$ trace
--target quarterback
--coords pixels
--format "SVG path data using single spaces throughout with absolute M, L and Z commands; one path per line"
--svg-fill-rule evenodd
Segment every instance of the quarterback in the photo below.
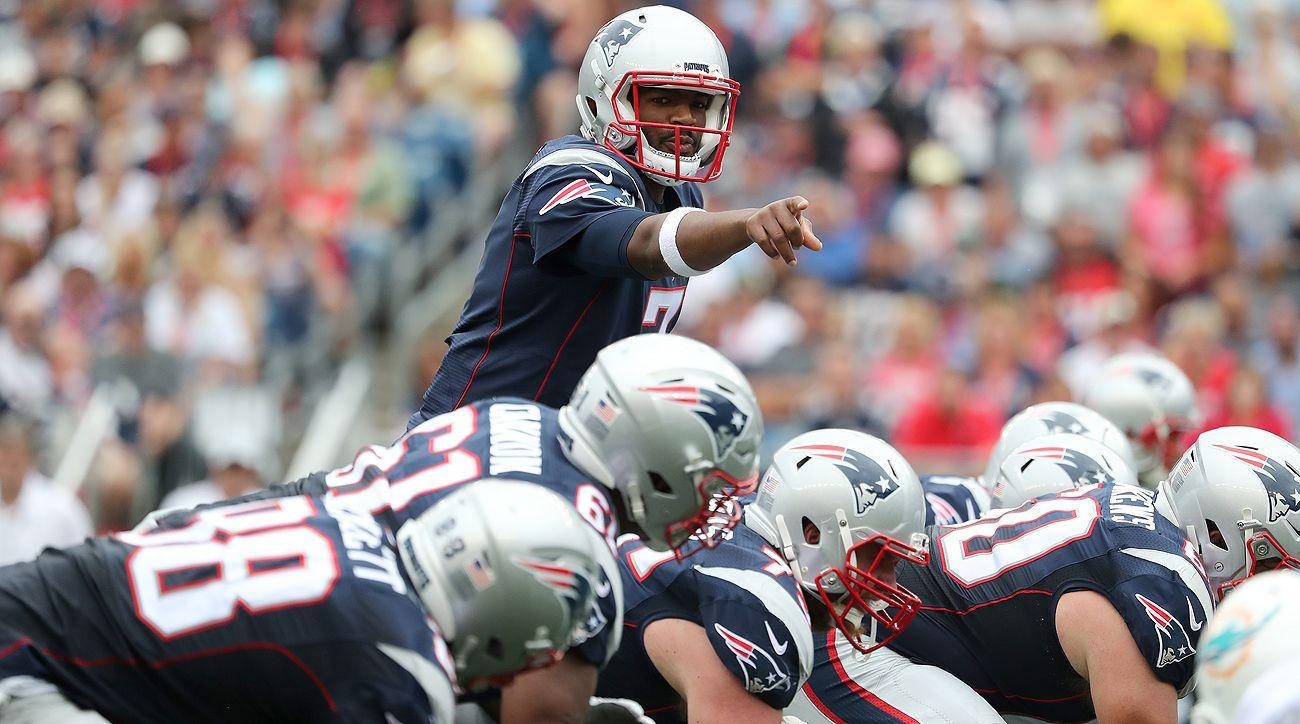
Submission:
M 693 16 L 671 7 L 653 6 L 628 11 L 605 24 L 588 48 L 579 73 L 577 102 L 582 132 L 545 143 L 512 185 L 489 232 L 473 290 L 448 341 L 450 349 L 407 428 L 481 398 L 515 396 L 557 407 L 565 402 L 599 350 L 615 340 L 643 332 L 670 332 L 679 314 L 689 278 L 714 267 L 751 244 L 794 265 L 797 249 L 822 247 L 804 213 L 809 201 L 799 196 L 774 201 L 762 208 L 713 213 L 703 212 L 699 184 L 718 178 L 730 137 L 740 85 L 730 79 L 726 54 L 713 32 Z

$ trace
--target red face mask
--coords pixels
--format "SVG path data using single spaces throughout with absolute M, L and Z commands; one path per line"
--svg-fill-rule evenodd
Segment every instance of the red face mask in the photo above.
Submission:
M 1148 423 L 1139 434 L 1139 444 L 1144 448 L 1153 450 L 1162 461 L 1166 469 L 1171 469 L 1188 446 L 1183 443 L 1192 430 L 1190 425 L 1184 421 L 1171 420 L 1166 427 L 1167 432 L 1162 439 L 1161 432 L 1161 426 L 1154 422 Z
M 928 550 L 915 548 L 883 535 L 876 535 L 857 543 L 848 550 L 843 568 L 823 571 L 815 580 L 819 593 L 837 628 L 858 651 L 867 653 L 883 646 L 896 637 L 910 623 L 920 610 L 921 602 L 916 595 L 894 581 L 894 571 L 899 561 L 908 561 L 918 565 L 927 565 L 929 558 Z M 888 632 L 869 644 L 863 642 L 862 627 L 854 625 L 848 618 L 855 611 L 861 612 L 863 622 L 868 615 Z M 868 551 L 875 546 L 879 548 L 864 569 L 860 564 L 859 551 Z M 833 594 L 827 590 L 834 577 L 845 587 L 845 593 Z M 888 608 L 878 611 L 870 606 L 873 601 L 882 601 Z
M 740 480 L 732 478 L 722 471 L 716 469 L 703 476 L 697 484 L 697 493 L 703 502 L 698 513 L 691 518 L 668 525 L 665 529 L 665 538 L 679 561 L 702 550 L 715 548 L 728 537 L 738 524 L 742 516 L 742 507 L 737 499 L 752 491 L 757 480 L 756 475 Z
M 684 73 L 649 71 L 630 71 L 623 76 L 613 94 L 614 99 L 622 98 L 625 91 L 629 92 L 634 118 L 624 118 L 617 101 L 613 105 L 615 118 L 607 133 L 636 139 L 634 154 L 629 155 L 615 145 L 607 134 L 604 145 L 641 171 L 681 181 L 708 182 L 720 176 L 725 149 L 729 146 L 735 114 L 735 105 L 741 88 L 736 81 L 697 73 Z M 724 96 L 725 109 L 722 128 L 654 122 L 641 120 L 640 103 L 640 89 L 647 86 L 662 87 L 695 91 Z M 643 133 L 647 129 L 666 129 L 674 131 L 674 155 L 678 161 L 675 170 L 668 171 L 646 164 Z M 697 134 L 701 149 L 707 136 L 717 136 L 717 143 L 708 162 L 694 173 L 684 173 L 681 167 L 681 157 L 694 154 L 682 154 L 681 140 L 684 133 Z
M 1248 563 L 1246 575 L 1239 579 L 1219 585 L 1217 593 L 1220 601 L 1231 590 L 1255 574 L 1282 568 L 1300 570 L 1300 559 L 1290 555 L 1271 534 L 1264 530 L 1258 530 L 1245 539 Z

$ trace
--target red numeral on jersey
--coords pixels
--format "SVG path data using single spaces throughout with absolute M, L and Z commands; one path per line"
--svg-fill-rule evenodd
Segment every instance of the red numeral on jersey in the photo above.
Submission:
M 232 621 L 239 608 L 258 613 L 317 603 L 329 595 L 340 575 L 336 555 L 329 538 L 301 523 L 316 512 L 309 498 L 282 498 L 202 511 L 184 528 L 143 534 L 123 533 L 118 538 L 137 548 L 127 556 L 126 569 L 137 616 L 161 638 L 171 639 Z
M 675 321 L 682 307 L 686 286 L 679 287 L 651 287 L 643 317 L 643 328 L 654 328 L 661 333 L 667 333 Z

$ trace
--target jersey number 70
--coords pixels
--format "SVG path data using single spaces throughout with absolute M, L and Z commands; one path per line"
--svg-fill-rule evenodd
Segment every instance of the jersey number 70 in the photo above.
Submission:
M 1064 493 L 1004 512 L 999 515 L 944 529 L 937 537 L 936 545 L 941 567 L 948 576 L 963 586 L 970 588 L 997 578 L 1006 572 L 1037 560 L 1073 542 L 1091 535 L 1100 516 L 1099 502 L 1086 495 L 1096 489 L 1094 485 Z

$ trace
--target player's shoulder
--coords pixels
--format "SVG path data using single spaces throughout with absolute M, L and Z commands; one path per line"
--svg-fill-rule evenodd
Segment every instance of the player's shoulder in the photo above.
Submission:
M 926 502 L 926 525 L 949 525 L 974 520 L 990 508 L 990 496 L 977 478 L 967 476 L 927 474 L 919 476 Z
M 576 135 L 568 135 L 546 142 L 525 167 L 520 178 L 526 181 L 535 177 L 551 179 L 567 174 L 593 176 L 610 185 L 620 178 L 634 184 L 638 182 L 638 171 L 608 148 Z

